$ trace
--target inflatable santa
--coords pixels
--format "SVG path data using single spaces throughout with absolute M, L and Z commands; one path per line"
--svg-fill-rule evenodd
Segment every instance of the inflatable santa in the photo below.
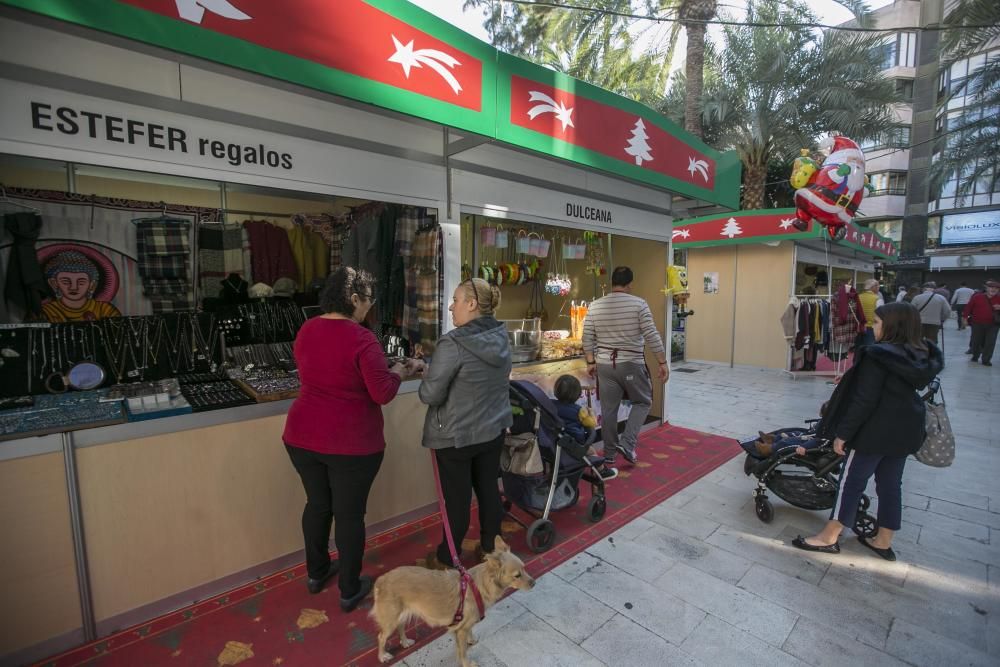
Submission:
M 846 236 L 848 223 L 853 219 L 863 198 L 866 184 L 864 155 L 856 143 L 845 136 L 834 136 L 823 141 L 820 146 L 821 151 L 829 151 L 829 155 L 818 166 L 811 160 L 797 160 L 791 181 L 794 186 L 799 186 L 795 193 L 796 217 L 795 227 L 801 231 L 807 230 L 810 220 L 815 220 L 826 227 L 833 240 L 841 240 Z M 811 167 L 813 172 L 804 186 L 802 186 L 803 170 L 809 172 Z

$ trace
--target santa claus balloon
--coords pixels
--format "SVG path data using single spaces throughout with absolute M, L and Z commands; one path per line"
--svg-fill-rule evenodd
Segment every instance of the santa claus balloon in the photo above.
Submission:
M 827 157 L 818 165 L 806 156 L 796 160 L 791 179 L 795 192 L 796 218 L 795 227 L 801 231 L 807 231 L 810 220 L 815 220 L 826 227 L 829 234 L 834 240 L 841 240 L 846 236 L 848 223 L 853 219 L 861 203 L 867 183 L 865 173 L 865 161 L 863 153 L 855 142 L 844 136 L 833 136 L 820 143 L 820 152 L 828 152 Z

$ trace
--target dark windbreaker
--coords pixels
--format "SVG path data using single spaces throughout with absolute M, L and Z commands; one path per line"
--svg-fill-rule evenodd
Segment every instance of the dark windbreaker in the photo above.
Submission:
M 915 453 L 922 445 L 925 435 L 925 405 L 918 392 L 940 373 L 944 366 L 942 352 L 928 341 L 928 350 L 924 351 L 907 346 L 883 343 L 860 348 L 855 364 L 845 375 L 831 397 L 826 417 L 820 428 L 820 436 L 827 438 L 842 437 L 847 447 L 860 453 L 900 457 Z

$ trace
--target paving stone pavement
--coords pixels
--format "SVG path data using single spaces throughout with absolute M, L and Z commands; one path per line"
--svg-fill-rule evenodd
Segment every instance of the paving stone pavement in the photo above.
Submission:
M 772 496 L 776 515 L 770 526 L 756 519 L 750 495 L 753 484 L 743 473 L 741 455 L 542 577 L 533 591 L 515 593 L 493 609 L 475 631 L 481 641 L 468 654 L 483 667 L 538 665 L 816 665 L 905 665 L 928 666 L 1000 665 L 1000 371 L 970 362 L 964 354 L 968 332 L 957 332 L 953 320 L 945 333 L 946 369 L 942 377 L 949 415 L 957 438 L 957 458 L 949 469 L 932 469 L 910 460 L 904 475 L 904 525 L 894 545 L 900 560 L 891 564 L 876 558 L 845 533 L 840 555 L 806 554 L 788 545 L 797 534 L 811 534 L 826 522 L 827 514 L 797 509 Z M 823 378 L 794 379 L 775 371 L 689 363 L 696 373 L 673 373 L 670 385 L 669 419 L 674 424 L 733 438 L 798 424 L 814 416 L 833 389 Z M 455 665 L 453 642 L 446 635 L 401 662 L 410 667 Z

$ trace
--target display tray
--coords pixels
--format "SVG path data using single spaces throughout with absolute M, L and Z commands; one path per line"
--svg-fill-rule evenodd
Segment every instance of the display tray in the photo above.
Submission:
M 276 391 L 270 391 L 266 393 L 257 390 L 252 383 L 242 379 L 233 380 L 241 389 L 252 397 L 256 402 L 260 403 L 277 401 L 293 399 L 298 397 L 299 392 L 299 388 Z
M 7 440 L 123 423 L 128 420 L 122 401 L 100 401 L 108 395 L 109 389 L 57 394 L 37 395 L 33 406 L 0 411 L 0 440 Z

